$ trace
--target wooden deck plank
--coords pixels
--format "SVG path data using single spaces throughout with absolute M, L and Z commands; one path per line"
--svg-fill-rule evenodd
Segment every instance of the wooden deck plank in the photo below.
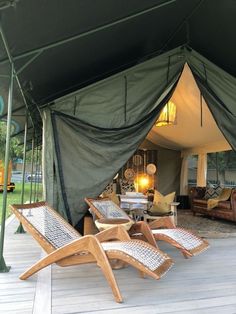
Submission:
M 236 238 L 210 240 L 211 248 L 204 253 L 189 260 L 184 259 L 179 251 L 162 242 L 159 243 L 159 247 L 175 259 L 175 265 L 165 277 L 158 281 L 149 278 L 141 279 L 135 269 L 130 267 L 114 272 L 125 302 L 121 304 L 115 303 L 109 287 L 99 268 L 93 264 L 76 266 L 64 268 L 53 265 L 52 270 L 52 314 L 81 313 L 108 314 L 112 313 L 122 314 L 130 313 L 139 314 L 148 313 L 205 314 L 227 314 L 236 314 L 236 249 Z M 8 274 L 0 274 L 0 313 L 9 314 L 25 314 L 32 313 L 38 276 L 34 275 L 25 282 L 18 279 L 19 275 L 40 258 L 41 250 L 33 239 L 27 234 L 14 234 L 18 222 L 12 222 L 7 228 L 6 243 L 4 253 L 5 261 L 13 267 Z
M 33 308 L 33 314 L 51 314 L 51 265 L 38 272 L 37 279 L 36 289 Z M 41 253 L 41 258 L 42 258 L 46 255 L 43 250 Z
M 37 261 L 40 256 L 41 249 L 33 243 L 31 237 L 27 234 L 15 234 L 15 232 L 19 223 L 14 219 L 7 224 L 6 231 L 4 251 L 4 257 L 7 264 L 11 266 L 10 273 L 0 273 L 0 313 L 7 314 L 25 314 L 32 313 L 33 303 L 34 303 L 35 289 L 37 280 L 37 276 L 35 276 L 26 281 L 19 280 L 19 275 L 27 268 Z

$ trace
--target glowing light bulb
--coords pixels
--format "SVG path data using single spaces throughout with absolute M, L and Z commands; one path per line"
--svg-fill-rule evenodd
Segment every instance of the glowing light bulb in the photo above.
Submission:
M 148 177 L 145 176 L 141 176 L 139 179 L 139 184 L 141 188 L 145 188 L 148 187 L 149 183 L 149 181 Z

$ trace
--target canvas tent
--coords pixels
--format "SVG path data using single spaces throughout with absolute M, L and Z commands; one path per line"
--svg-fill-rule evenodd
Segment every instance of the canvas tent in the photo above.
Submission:
M 232 147 L 236 149 L 235 134 L 236 110 L 234 106 L 235 98 L 233 86 L 235 86 L 235 79 L 193 50 L 185 47 L 177 48 L 93 85 L 89 86 L 70 95 L 57 100 L 44 114 L 45 148 L 46 178 L 51 178 L 51 182 L 47 186 L 47 199 L 51 194 L 51 187 L 55 181 L 52 172 L 54 162 L 54 172 L 56 179 L 56 194 L 50 202 L 60 201 L 60 208 L 64 208 L 64 214 L 75 224 L 79 221 L 86 211 L 83 201 L 85 196 L 95 197 L 99 195 L 121 167 L 135 151 L 146 136 L 156 120 L 161 109 L 172 95 L 186 62 L 192 72 L 201 92 L 202 96 L 206 101 L 219 128 L 224 136 L 220 135 L 222 139 L 226 138 Z M 51 146 L 48 150 L 48 138 Z M 51 164 L 49 168 L 49 159 Z
M 53 0 L 49 2 L 27 0 L 16 3 L 15 7 L 9 7 L 1 12 L 1 34 L 4 39 L 1 43 L 0 77 L 2 102 L 7 103 L 10 70 L 12 63 L 17 75 L 14 79 L 13 110 L 13 118 L 19 126 L 15 134 L 24 134 L 25 107 L 30 114 L 28 140 L 36 136 L 40 141 L 42 130 L 41 113 L 44 119 L 44 138 L 47 145 L 56 149 L 45 151 L 45 159 L 47 183 L 47 199 L 60 205 L 59 209 L 74 225 L 85 212 L 81 199 L 89 192 L 90 196 L 97 194 L 113 176 L 116 171 L 141 142 L 151 128 L 162 107 L 172 94 L 185 64 L 187 62 L 217 124 L 232 148 L 236 148 L 235 125 L 235 77 L 236 73 L 234 33 L 235 25 L 235 1 L 198 0 L 166 1 L 161 0 L 137 1 L 70 1 L 70 5 L 65 6 L 62 1 Z M 86 167 L 83 162 L 90 162 L 90 166 L 95 164 L 88 157 L 92 143 L 97 145 L 99 154 L 93 156 L 96 162 L 90 178 L 85 174 L 77 173 L 78 168 L 84 171 Z M 69 152 L 67 145 L 78 130 L 81 136 L 79 147 L 75 141 L 69 148 L 75 150 L 71 157 L 78 153 L 78 159 L 70 164 L 61 152 Z M 1 118 L 6 118 L 7 105 L 1 107 Z M 96 85 L 88 86 L 93 83 L 104 78 L 108 78 Z M 94 182 L 99 189 L 89 184 L 96 178 L 100 180 Z M 105 148 L 111 151 L 106 155 L 101 155 Z M 76 152 L 77 147 L 84 148 L 85 152 Z M 72 194 L 79 195 L 79 199 L 70 198 Z M 63 129 L 69 137 L 64 141 Z M 54 109 L 52 116 L 46 108 Z M 74 184 L 68 181 L 69 176 L 74 179 Z M 49 186 L 54 193 L 48 194 Z M 117 150 L 121 158 L 117 161 Z M 77 92 L 78 88 L 89 86 Z M 71 90 L 76 92 L 66 96 Z M 8 51 L 4 48 L 7 41 Z M 74 168 L 73 176 L 69 175 Z

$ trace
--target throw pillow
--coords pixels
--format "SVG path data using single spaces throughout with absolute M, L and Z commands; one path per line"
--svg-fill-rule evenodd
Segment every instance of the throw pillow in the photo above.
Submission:
M 206 192 L 204 198 L 205 200 L 217 198 L 220 194 L 222 190 L 222 187 L 219 185 L 217 185 L 213 187 L 208 187 L 206 188 Z
M 205 195 L 206 191 L 206 187 L 197 187 L 195 188 L 197 195 L 196 199 L 197 198 L 200 199 L 203 199 Z
M 154 195 L 154 200 L 153 205 L 150 209 L 149 211 L 152 213 L 158 214 L 162 214 L 169 213 L 170 211 L 170 206 L 169 204 L 174 201 L 175 196 L 175 192 L 173 192 L 165 196 L 161 194 L 161 193 L 155 190 Z

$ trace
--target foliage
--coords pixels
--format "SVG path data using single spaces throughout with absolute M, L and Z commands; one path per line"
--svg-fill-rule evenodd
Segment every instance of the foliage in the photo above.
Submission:
M 231 170 L 236 169 L 236 153 L 233 151 L 227 151 L 223 152 L 211 153 L 206 156 L 208 156 L 207 163 L 208 169 L 214 170 L 215 168 L 216 174 L 216 181 L 224 185 L 226 181 L 225 175 L 226 171 L 227 170 Z
M 22 145 L 19 145 L 19 139 L 15 137 L 12 137 L 10 141 L 10 159 L 17 158 L 22 158 L 23 156 L 23 149 Z M 0 121 L 0 161 L 1 159 L 4 163 L 5 155 L 6 135 L 6 122 L 4 121 Z M 12 127 L 12 131 L 13 133 L 13 129 Z
M 217 168 L 220 173 L 226 169 L 235 169 L 236 167 L 236 153 L 233 151 L 226 151 L 224 152 L 220 152 L 208 154 L 208 165 L 209 169 L 215 169 Z

